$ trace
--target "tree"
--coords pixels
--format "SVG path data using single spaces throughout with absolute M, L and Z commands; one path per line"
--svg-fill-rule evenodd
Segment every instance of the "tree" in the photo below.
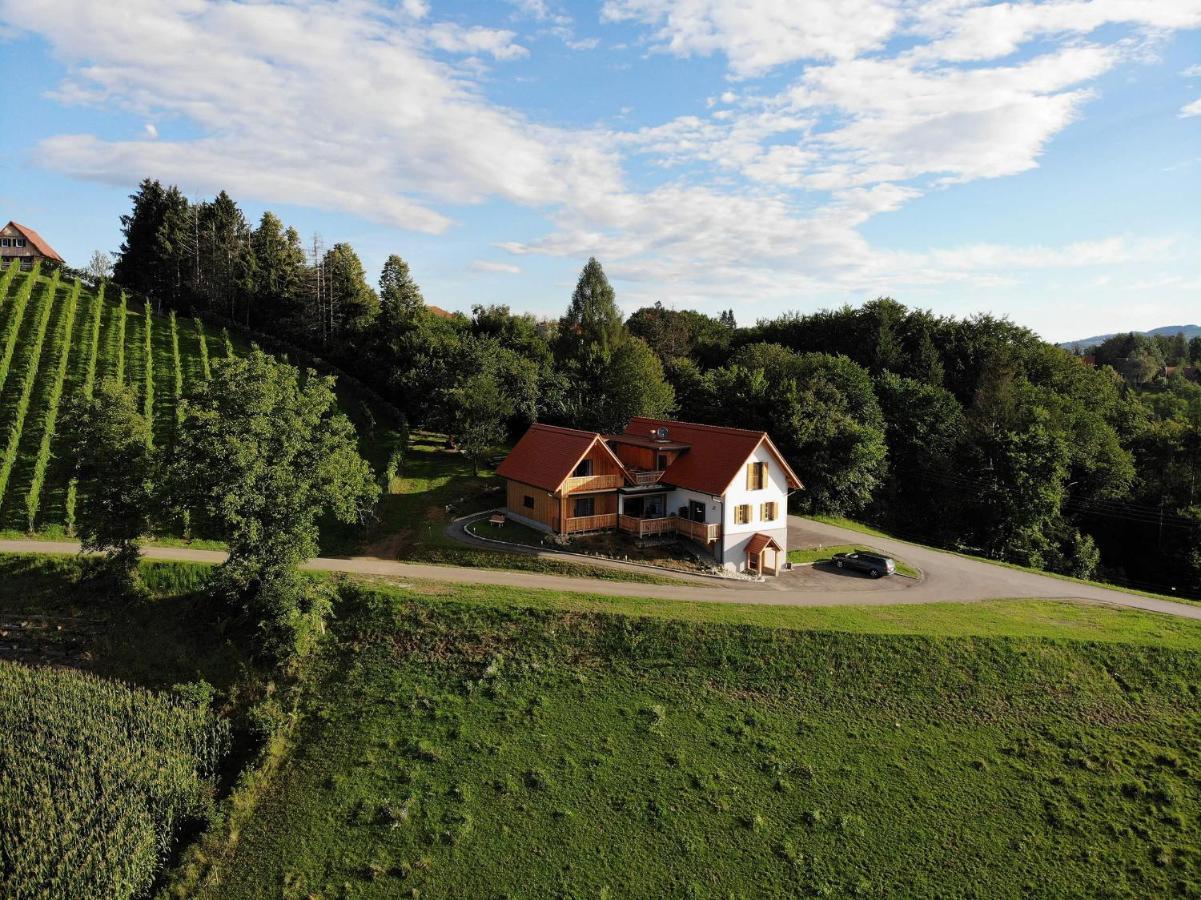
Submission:
M 735 330 L 737 327 L 735 316 L 733 309 L 728 309 L 721 312 L 719 319 L 720 324 L 731 331 Z
M 277 328 L 290 326 L 298 316 L 301 301 L 300 296 L 306 273 L 306 260 L 298 233 L 293 228 L 285 229 L 280 219 L 268 210 L 262 216 L 250 239 L 250 247 L 254 262 L 254 296 L 252 305 L 257 319 L 263 324 Z
M 348 524 L 363 516 L 380 492 L 369 466 L 358 454 L 353 426 L 337 409 L 332 379 L 279 362 L 255 348 L 249 355 L 216 362 L 212 378 L 186 401 L 170 470 L 171 498 L 180 508 L 200 510 L 229 547 L 229 558 L 220 568 L 221 583 L 230 597 L 239 600 L 258 627 L 263 648 L 278 658 L 303 651 L 322 617 L 323 608 L 301 589 L 295 567 L 317 552 L 317 519 L 327 513 Z
M 108 253 L 100 250 L 94 250 L 85 271 L 95 281 L 107 280 L 111 277 L 113 269 L 112 258 Z
M 155 497 L 157 460 L 150 441 L 150 425 L 140 412 L 138 397 L 132 387 L 115 378 L 105 378 L 96 388 L 92 397 L 82 400 L 75 413 L 78 478 L 88 486 L 82 496 L 78 514 L 78 530 L 84 550 L 104 552 L 113 572 L 126 582 L 136 582 L 141 537 L 148 532 Z
M 872 501 L 887 472 L 884 420 L 867 371 L 847 357 L 816 353 L 797 354 L 777 344 L 752 344 L 741 349 L 728 366 L 713 372 L 713 395 L 720 408 L 715 414 L 722 423 L 768 431 L 805 486 L 799 497 L 808 510 L 848 515 L 863 510 Z
M 454 433 L 462 453 L 472 462 L 473 474 L 478 475 L 480 462 L 506 439 L 505 421 L 514 413 L 513 403 L 499 383 L 494 372 L 486 370 L 472 374 L 446 393 L 446 401 L 454 410 Z
M 364 268 L 360 259 L 348 243 L 337 243 L 324 255 L 323 264 L 329 295 L 330 334 L 344 344 L 353 340 L 355 336 L 364 333 L 379 314 L 380 302 L 379 298 L 367 282 Z
M 386 329 L 413 320 L 424 306 L 424 299 L 419 287 L 412 277 L 408 264 L 398 255 L 392 254 L 386 260 L 380 276 L 379 289 L 381 325 Z
M 158 266 L 158 235 L 164 216 L 165 191 L 160 182 L 147 178 L 141 182 L 136 192 L 130 195 L 133 205 L 131 212 L 120 217 L 123 240 L 113 272 L 116 281 L 129 289 L 143 293 L 152 293 Z
M 612 352 L 626 337 L 621 314 L 615 302 L 615 294 L 599 262 L 591 257 L 581 272 L 568 309 L 560 321 L 559 334 L 562 355 L 578 358 L 594 348 L 606 354 Z
M 630 338 L 618 346 L 612 353 L 598 380 L 599 391 L 589 417 L 589 425 L 599 431 L 607 433 L 620 433 L 635 416 L 662 417 L 669 415 L 674 407 L 674 391 L 665 378 L 662 364 L 647 344 L 639 338 Z

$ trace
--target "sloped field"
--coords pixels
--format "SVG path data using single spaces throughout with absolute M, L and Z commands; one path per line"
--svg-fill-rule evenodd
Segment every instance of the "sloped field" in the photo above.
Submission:
M 221 333 L 209 334 L 197 319 L 154 314 L 116 289 L 94 291 L 38 271 L 24 273 L 8 269 L 0 278 L 0 529 L 57 533 L 68 528 L 80 486 L 73 484 L 73 463 L 70 450 L 73 435 L 72 402 L 81 394 L 89 394 L 102 377 L 122 377 L 137 390 L 143 409 L 153 417 L 155 441 L 169 440 L 176 425 L 179 398 L 206 375 L 211 360 L 225 357 L 233 347 Z

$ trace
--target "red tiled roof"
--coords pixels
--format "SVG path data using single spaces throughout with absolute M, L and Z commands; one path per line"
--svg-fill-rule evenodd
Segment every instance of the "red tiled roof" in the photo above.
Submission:
M 780 463 L 791 487 L 801 488 L 800 481 L 765 432 L 640 417 L 636 417 L 627 425 L 626 434 L 640 440 L 661 426 L 667 428 L 669 441 L 688 444 L 691 448 L 674 459 L 661 479 L 666 483 L 715 496 L 721 496 L 740 473 L 748 458 L 764 441 Z
M 426 310 L 431 314 L 437 317 L 444 318 L 454 318 L 455 314 L 440 307 L 433 305 L 427 305 Z
M 748 556 L 757 556 L 766 548 L 770 546 L 779 551 L 782 549 L 777 541 L 769 535 L 760 532 L 753 535 L 746 548 L 746 552 Z
M 61 263 L 64 259 L 33 229 L 10 220 L 7 227 L 10 226 L 16 229 L 26 238 L 30 245 L 42 255 L 47 258 Z
M 554 492 L 572 472 L 575 467 L 597 441 L 611 453 L 597 433 L 536 423 L 531 426 L 496 470 L 499 476 Z

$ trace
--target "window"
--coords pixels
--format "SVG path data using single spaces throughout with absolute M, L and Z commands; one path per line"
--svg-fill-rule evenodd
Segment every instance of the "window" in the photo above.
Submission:
M 26 238 L 19 238 L 14 240 L 15 246 L 20 247 L 26 247 Z
M 11 246 L 11 240 L 8 238 L 2 238 L 0 241 L 0 246 L 7 247 Z
M 534 501 L 534 497 L 530 495 L 523 495 L 523 507 L 527 509 L 534 509 L 535 505 Z
M 742 504 L 735 507 L 735 524 L 747 524 L 751 522 L 751 506 L 748 504 Z
M 656 467 L 658 471 L 664 471 L 668 465 L 668 458 L 666 454 L 657 454 Z
M 777 506 L 776 501 L 761 503 L 760 512 L 760 519 L 765 522 L 775 521 L 777 517 Z
M 767 462 L 753 462 L 748 464 L 747 469 L 747 490 L 760 490 L 766 487 L 767 483 Z
M 589 517 L 595 515 L 595 498 L 590 496 L 575 498 L 573 504 L 573 517 Z
M 578 464 L 573 473 L 574 477 L 585 477 L 593 475 L 593 461 L 590 459 L 584 459 Z

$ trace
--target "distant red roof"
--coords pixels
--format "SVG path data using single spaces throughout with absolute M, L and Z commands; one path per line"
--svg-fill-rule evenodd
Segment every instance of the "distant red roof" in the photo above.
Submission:
M 453 318 L 455 314 L 440 307 L 432 305 L 426 305 L 426 310 L 431 314 L 437 317 L 444 318 Z
M 740 473 L 748 458 L 764 441 L 782 466 L 790 487 L 801 488 L 801 482 L 765 432 L 718 426 L 636 417 L 627 426 L 625 435 L 615 438 L 620 441 L 627 435 L 638 443 L 661 427 L 666 428 L 669 442 L 689 444 L 690 449 L 679 455 L 669 466 L 662 479 L 666 483 L 715 496 L 721 496 Z
M 554 492 L 573 471 L 598 440 L 607 453 L 613 455 L 598 433 L 535 423 L 524 434 L 495 472 L 502 477 Z M 614 460 L 621 465 L 614 455 Z
M 10 220 L 7 227 L 15 228 L 25 237 L 29 244 L 43 256 L 47 258 L 60 263 L 64 261 L 60 255 L 33 229 Z

